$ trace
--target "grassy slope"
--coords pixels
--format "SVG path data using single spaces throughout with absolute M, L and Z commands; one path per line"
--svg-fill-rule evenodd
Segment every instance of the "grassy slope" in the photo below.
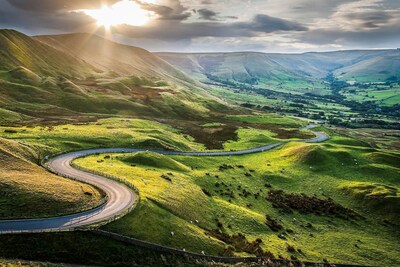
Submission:
M 245 53 L 213 53 L 191 54 L 167 53 L 157 53 L 159 56 L 196 79 L 206 81 L 208 73 L 224 81 L 233 81 L 241 83 L 248 83 L 253 78 L 258 80 L 257 87 L 271 89 L 284 92 L 316 92 L 324 94 L 328 92 L 321 79 L 325 77 L 328 73 L 333 71 L 337 77 L 347 80 L 354 80 L 364 82 L 371 82 L 386 81 L 390 79 L 399 79 L 397 64 L 400 53 L 396 50 L 357 50 L 353 51 L 340 51 L 324 53 L 285 54 Z
M 252 79 L 257 79 L 259 88 L 272 88 L 279 91 L 302 91 L 317 87 L 324 89 L 324 86 L 314 78 L 301 72 L 294 68 L 289 68 L 279 62 L 279 55 L 272 55 L 260 53 L 227 53 L 193 54 L 158 53 L 159 56 L 178 68 L 195 78 L 202 80 L 207 80 L 206 76 L 211 75 L 217 77 L 221 80 L 226 81 L 244 83 L 248 83 Z
M 362 61 L 350 66 L 340 69 L 335 72 L 338 77 L 343 80 L 355 81 L 362 82 L 376 82 L 399 81 L 400 73 L 399 71 L 400 67 L 399 59 L 400 57 L 400 50 L 393 50 L 392 52 L 380 57 L 373 58 Z
M 265 124 L 286 126 L 289 127 L 296 128 L 307 125 L 304 121 L 302 121 L 288 117 L 283 117 L 279 115 L 275 114 L 261 114 L 257 116 L 252 115 L 230 116 L 228 116 L 228 118 L 233 120 L 254 124 Z
M 27 117 L 15 112 L 0 108 L 0 125 L 12 125 L 19 122 L 27 119 Z
M 361 183 L 375 187 L 378 192 L 383 188 L 390 187 L 391 192 L 399 192 L 399 182 L 394 178 L 399 168 L 396 160 L 382 162 L 381 159 L 394 158 L 399 156 L 388 151 L 379 160 L 375 155 L 382 153 L 372 149 L 365 143 L 349 138 L 339 136 L 331 132 L 333 139 L 324 144 L 307 144 L 293 143 L 276 150 L 259 154 L 236 157 L 199 158 L 193 157 L 173 157 L 174 160 L 191 168 L 190 171 L 171 170 L 166 167 L 144 165 L 137 162 L 134 167 L 119 160 L 127 155 L 116 156 L 106 159 L 101 155 L 78 160 L 81 165 L 117 175 L 128 179 L 138 186 L 143 199 L 136 211 L 119 221 L 111 224 L 105 229 L 167 245 L 199 252 L 203 250 L 209 253 L 217 253 L 227 245 L 214 238 L 209 238 L 204 231 L 218 228 L 216 220 L 222 223 L 223 231 L 231 234 L 241 232 L 251 241 L 260 237 L 263 241 L 262 247 L 287 258 L 294 256 L 304 260 L 321 261 L 325 259 L 334 262 L 395 266 L 398 261 L 398 253 L 394 248 L 399 245 L 397 227 L 381 223 L 385 219 L 397 223 L 394 218 L 400 213 L 397 207 L 399 199 L 398 194 L 374 194 L 375 198 L 360 196 L 358 191 L 350 191 L 344 187 Z M 332 197 L 334 201 L 354 210 L 366 219 L 353 220 L 348 221 L 340 218 L 294 212 L 290 214 L 282 213 L 263 198 L 267 192 L 266 183 L 272 184 L 273 188 L 310 195 L 316 194 L 319 198 Z M 292 229 L 295 234 L 286 234 L 287 241 L 281 239 L 276 235 L 281 232 L 273 232 L 265 224 L 266 213 L 276 219 L 286 229 Z M 302 253 L 291 253 L 286 250 L 286 242 L 302 250 Z M 244 165 L 244 169 L 237 167 L 221 171 L 218 167 L 224 164 L 235 166 Z M 235 197 L 229 202 L 229 196 L 219 194 L 221 189 L 223 193 L 232 191 Z M 252 193 L 249 197 L 239 196 L 243 188 Z M 202 192 L 202 188 L 206 189 L 214 196 L 208 197 Z M 386 204 L 385 211 L 381 212 L 379 207 L 382 203 Z M 255 192 L 260 192 L 260 198 L 253 197 Z M 304 227 L 308 222 L 312 224 L 311 228 Z
M 374 87 L 366 89 L 360 89 L 356 88 L 355 90 L 352 88 L 355 92 L 349 93 L 348 91 L 344 93 L 347 99 L 352 100 L 359 102 L 372 101 L 384 106 L 392 106 L 400 103 L 400 85 L 392 85 L 388 86 L 384 85 L 375 85 Z
M 194 142 L 190 136 L 183 135 L 176 129 L 168 125 L 147 120 L 135 119 L 109 118 L 111 119 L 102 119 L 96 122 L 77 124 L 71 124 L 54 126 L 18 127 L 0 127 L 0 135 L 6 138 L 25 142 L 35 146 L 43 153 L 53 153 L 62 151 L 75 150 L 99 147 L 136 147 L 165 149 L 178 150 L 201 150 L 205 148 L 202 145 Z M 15 132 L 7 132 L 7 130 L 14 130 Z
M 10 30 L 0 30 L 0 48 L 1 53 L 0 60 L 0 65 L 2 70 L 10 70 L 16 67 L 22 66 L 38 74 L 45 76 L 51 76 L 62 75 L 68 77 L 83 77 L 90 74 L 95 69 L 81 60 L 71 57 L 60 51 L 52 48 L 25 35 L 16 31 Z
M 102 197 L 99 191 L 93 187 L 85 184 L 79 183 L 50 174 L 42 168 L 33 163 L 38 155 L 34 148 L 30 148 L 17 142 L 12 141 L 0 138 L 0 210 L 0 216 L 2 219 L 9 218 L 22 218 L 43 217 L 67 214 L 88 209 L 99 204 Z
M 178 79 L 191 82 L 190 78 L 186 76 L 163 60 L 144 49 L 120 44 L 110 41 L 95 35 L 85 34 L 68 34 L 62 35 L 40 36 L 34 38 L 55 48 L 78 57 L 95 66 L 103 71 L 117 73 L 122 76 L 129 75 L 143 76 L 149 78 L 161 78 Z
M 320 261 L 325 258 L 332 262 L 350 262 L 364 264 L 381 261 L 390 265 L 398 255 L 391 249 L 397 242 L 391 226 L 377 224 L 387 217 L 376 211 L 377 202 L 364 200 L 371 187 L 374 194 L 389 186 L 389 194 L 377 194 L 386 205 L 385 211 L 397 212 L 392 203 L 385 200 L 387 196 L 392 197 L 399 186 L 397 181 L 380 178 L 393 177 L 397 171 L 396 155 L 389 151 L 375 151 L 369 148 L 366 143 L 338 136 L 332 132 L 333 139 L 326 144 L 320 145 L 293 144 L 278 150 L 255 155 L 236 157 L 209 158 L 175 157 L 171 160 L 148 153 L 140 156 L 114 155 L 108 160 L 102 155 L 81 160 L 80 164 L 128 178 L 139 187 L 143 198 L 138 208 L 133 213 L 119 221 L 108 226 L 107 229 L 159 243 L 200 252 L 216 253 L 227 247 L 223 242 L 205 235 L 205 230 L 217 229 L 216 219 L 222 222 L 224 231 L 231 234 L 241 232 L 251 241 L 261 237 L 263 248 L 285 257 L 295 256 L 301 259 Z M 100 146 L 131 146 L 133 141 L 135 146 L 192 150 L 205 148 L 171 127 L 150 121 L 114 118 L 83 125 L 68 125 L 52 127 L 3 127 L 0 131 L 2 136 L 38 146 L 43 153 Z M 331 196 L 334 200 L 363 214 L 367 219 L 353 222 L 309 214 L 282 214 L 263 198 L 268 190 L 264 184 L 269 183 L 275 188 L 281 188 L 289 192 L 302 192 L 312 195 L 317 187 L 317 195 L 322 198 L 326 195 Z M 254 125 L 269 125 L 279 122 L 283 128 L 298 127 L 303 124 L 289 118 L 285 119 L 269 115 L 265 116 L 242 116 L 229 118 Z M 288 242 L 305 252 L 292 254 L 286 251 L 286 243 L 282 240 L 264 224 L 267 213 L 278 220 L 286 228 L 294 230 L 296 234 L 288 234 Z M 253 193 L 263 190 L 259 198 L 239 196 L 239 185 Z M 237 149 L 248 147 L 252 140 L 239 134 Z M 236 197 L 229 204 L 229 197 L 220 195 L 217 189 L 226 192 L 233 191 Z M 226 170 L 218 170 L 222 164 L 235 165 L 245 165 L 244 169 L 238 167 Z M 355 157 L 361 165 L 346 166 Z M 367 183 L 368 190 L 360 190 L 359 183 Z M 202 192 L 202 188 L 207 189 L 214 197 L 208 197 Z M 315 226 L 311 229 L 301 227 L 308 222 Z M 264 130 L 262 134 L 271 138 L 271 132 Z M 216 187 L 217 182 L 227 184 Z M 17 133 L 3 132 L 12 129 Z M 238 131 L 252 131 L 244 128 Z M 315 159 L 321 159 L 317 165 Z M 162 159 L 163 165 L 157 164 Z M 308 237 L 311 232 L 315 237 Z
M 149 104 L 152 108 L 151 112 L 156 113 L 160 116 L 167 114 L 182 117 L 185 115 L 203 115 L 208 113 L 210 109 L 216 111 L 227 108 L 220 104 L 220 100 L 209 95 L 198 83 L 182 72 L 157 56 L 141 48 L 124 45 L 110 41 L 95 35 L 83 34 L 68 34 L 64 35 L 40 36 L 34 38 L 74 56 L 81 58 L 105 72 L 110 74 L 124 77 L 129 76 L 145 77 L 152 82 L 160 82 L 166 85 L 165 92 L 161 91 L 160 97 L 155 97 L 151 93 L 144 96 L 133 96 L 135 97 L 144 97 L 146 101 L 139 102 L 142 106 L 139 108 L 146 109 Z M 108 88 L 122 91 L 128 87 L 132 92 L 132 85 L 121 87 L 120 83 L 115 83 L 111 80 L 104 83 L 99 83 L 99 85 L 106 85 Z M 154 89 L 155 86 L 146 86 L 145 89 Z
M 180 130 L 165 124 L 148 120 L 124 118 L 111 118 L 107 119 L 101 119 L 95 122 L 82 123 L 78 124 L 68 124 L 53 126 L 26 126 L 14 127 L 0 126 L 0 137 L 23 142 L 34 145 L 40 150 L 42 154 L 99 147 L 127 147 L 150 148 L 188 151 L 205 150 L 205 146 L 195 141 L 193 137 L 184 133 Z M 251 117 L 255 121 L 261 120 L 267 124 L 259 129 L 251 128 L 251 124 L 238 130 L 239 139 L 225 143 L 225 150 L 231 150 L 233 145 L 237 149 L 244 149 L 249 147 L 263 145 L 272 142 L 277 142 L 287 138 L 278 134 L 282 133 L 286 134 L 285 129 L 295 139 L 297 135 L 300 137 L 308 132 L 298 131 L 297 128 L 304 123 L 290 118 L 285 118 L 275 115 L 270 115 L 266 116 L 245 117 L 247 116 L 228 117 L 234 122 L 234 120 L 244 120 Z M 280 125 L 276 128 L 268 128 L 276 121 L 280 121 Z M 214 130 L 224 126 L 214 126 L 212 127 L 205 127 L 206 130 Z
M 228 119 L 244 123 L 250 127 L 244 127 L 237 130 L 238 140 L 232 141 L 234 140 L 227 141 L 224 145 L 225 150 L 237 150 L 246 149 L 263 146 L 271 143 L 275 143 L 288 140 L 289 139 L 294 140 L 311 138 L 314 135 L 308 131 L 298 130 L 301 126 L 305 126 L 306 122 L 288 117 L 283 117 L 276 114 L 260 114 L 256 115 L 247 115 L 227 116 Z M 249 128 L 255 125 L 260 125 L 261 129 Z M 267 129 L 271 127 L 271 129 L 269 130 L 262 129 L 264 125 Z
M 76 116 L 80 113 L 146 116 L 199 118 L 208 116 L 214 112 L 219 112 L 227 107 L 216 98 L 211 96 L 187 76 L 158 57 L 143 49 L 122 45 L 94 36 L 82 34 L 32 38 L 15 31 L 7 30 L 0 30 L 0 44 L 2 56 L 0 58 L 0 103 L 4 104 L 2 108 L 26 115 L 48 120 L 62 116 L 67 117 Z

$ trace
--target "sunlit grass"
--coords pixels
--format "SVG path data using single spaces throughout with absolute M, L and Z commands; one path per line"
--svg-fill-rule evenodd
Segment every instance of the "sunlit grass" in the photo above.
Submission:
M 92 186 L 56 176 L 48 172 L 34 163 L 37 156 L 35 151 L 16 142 L 10 141 L 0 138 L 0 218 L 4 219 L 48 217 L 73 213 L 93 208 L 99 204 L 103 196 L 97 189 Z
M 392 231 L 394 226 L 381 225 L 383 218 L 392 219 L 377 208 L 343 190 L 343 183 L 381 182 L 381 178 L 374 173 L 366 172 L 365 168 L 375 164 L 369 157 L 371 150 L 361 146 L 362 142 L 348 138 L 342 138 L 331 133 L 334 138 L 325 144 L 313 144 L 291 143 L 273 151 L 243 156 L 219 157 L 196 157 L 174 156 L 170 158 L 190 168 L 189 170 L 177 171 L 168 167 L 123 161 L 128 155 L 113 155 L 108 160 L 102 155 L 76 160 L 77 164 L 126 178 L 138 186 L 143 197 L 141 204 L 133 213 L 122 219 L 105 227 L 108 230 L 166 245 L 198 252 L 205 251 L 216 255 L 227 245 L 213 238 L 208 237 L 205 232 L 218 228 L 217 221 L 222 223 L 222 231 L 231 234 L 242 232 L 250 241 L 260 238 L 263 240 L 262 247 L 277 255 L 289 258 L 294 255 L 301 260 L 318 261 L 326 259 L 330 262 L 366 264 L 384 264 L 391 265 L 398 260 L 398 254 L 394 248 L 398 246 L 398 238 Z M 303 193 L 323 199 L 330 197 L 337 203 L 354 210 L 365 218 L 354 221 L 314 214 L 303 214 L 296 211 L 291 214 L 282 213 L 264 198 L 268 191 L 267 184 L 276 189 L 282 189 L 288 192 Z M 283 231 L 272 232 L 265 223 L 266 214 L 278 220 L 284 228 L 294 230 L 293 234 L 285 233 L 287 239 L 283 240 L 277 236 Z M 399 170 L 392 164 L 383 166 L 388 174 L 394 175 Z M 303 252 L 292 254 L 286 250 L 287 242 Z M 388 183 L 398 190 L 400 182 L 390 179 Z M 230 197 L 220 192 L 233 192 L 234 198 Z M 244 189 L 251 193 L 247 196 L 240 196 Z M 226 169 L 220 169 L 225 164 L 233 166 Z M 308 223 L 312 223 L 312 228 L 303 227 Z M 203 189 L 207 190 L 212 196 L 205 195 Z M 254 198 L 256 192 L 260 192 L 260 197 Z

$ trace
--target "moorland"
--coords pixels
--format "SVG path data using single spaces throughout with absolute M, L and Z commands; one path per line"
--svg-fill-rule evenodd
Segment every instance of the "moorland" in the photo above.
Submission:
M 54 175 L 41 166 L 42 161 L 51 154 L 95 148 L 125 147 L 145 150 L 138 153 L 106 153 L 75 159 L 74 165 L 120 177 L 135 185 L 139 190 L 141 199 L 137 207 L 123 218 L 101 227 L 103 230 L 169 247 L 202 254 L 235 257 L 261 256 L 298 261 L 351 264 L 371 266 L 399 266 L 400 164 L 400 85 L 399 50 L 369 50 L 298 54 L 232 53 L 206 53 L 198 54 L 152 53 L 140 48 L 119 44 L 90 34 L 74 34 L 30 37 L 13 30 L 0 30 L 0 219 L 29 219 L 64 215 L 89 210 L 100 205 L 104 199 L 101 191 L 94 186 Z M 157 252 L 123 243 L 88 232 L 14 234 L 0 235 L 0 256 L 6 264 L 24 265 L 32 261 L 39 266 L 47 266 L 45 262 L 108 266 L 219 266 L 209 262 Z M 234 151 L 258 147 L 278 142 L 285 143 L 269 151 L 239 156 L 201 157 L 157 154 L 146 150 L 185 151 Z M 314 131 L 326 133 L 331 139 L 320 143 L 306 143 L 302 141 L 314 137 Z M 319 126 L 309 131 L 303 127 L 312 124 Z

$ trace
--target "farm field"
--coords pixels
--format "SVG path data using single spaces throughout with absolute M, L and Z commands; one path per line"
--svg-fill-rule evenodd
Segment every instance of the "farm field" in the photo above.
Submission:
M 398 103 L 399 103 L 400 97 L 400 87 L 396 87 L 398 88 L 386 88 L 375 90 L 377 89 L 369 89 L 360 91 L 356 91 L 355 93 L 350 94 L 346 94 L 347 98 L 351 100 L 359 101 L 360 102 L 371 101 L 376 102 L 385 106 L 392 106 Z

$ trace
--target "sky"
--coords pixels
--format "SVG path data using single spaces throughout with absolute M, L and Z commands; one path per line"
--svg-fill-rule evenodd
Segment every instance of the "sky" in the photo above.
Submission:
M 151 51 L 192 52 L 216 52 L 249 51 L 292 53 L 356 49 L 379 49 L 400 47 L 400 0 L 0 0 L 0 28 L 14 29 L 29 35 L 37 35 L 82 32 L 96 33 L 119 42 L 145 48 Z

